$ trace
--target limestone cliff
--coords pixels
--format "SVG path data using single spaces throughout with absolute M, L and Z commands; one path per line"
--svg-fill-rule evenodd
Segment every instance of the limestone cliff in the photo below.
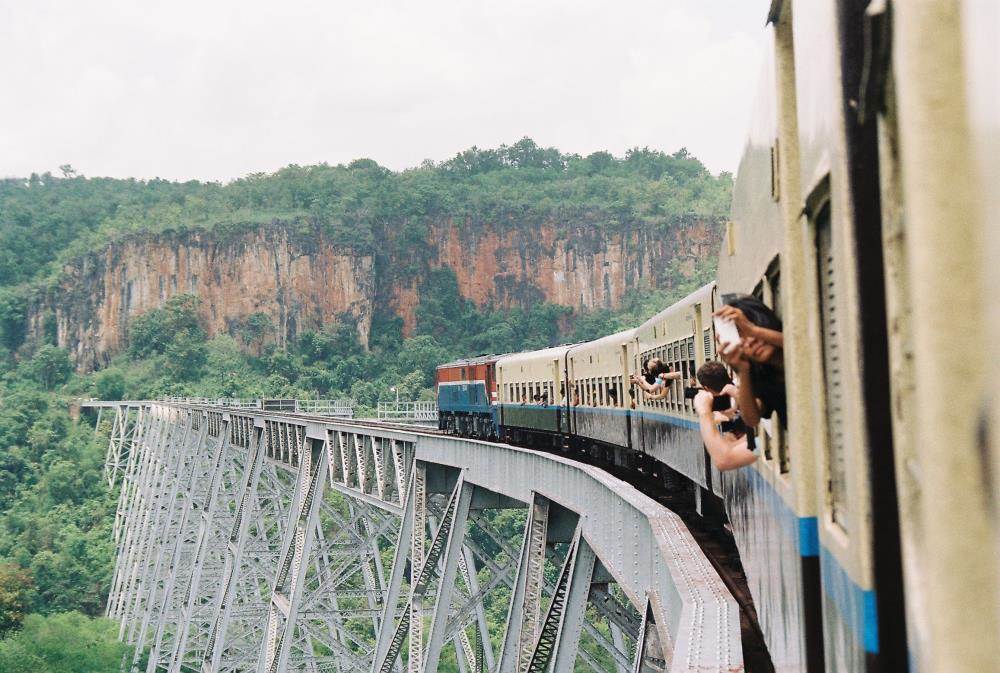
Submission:
M 54 319 L 57 344 L 70 350 L 82 370 L 98 367 L 126 345 L 129 320 L 180 293 L 197 294 L 209 335 L 232 332 L 239 322 L 255 312 L 267 314 L 276 328 L 272 338 L 280 342 L 348 314 L 357 322 L 359 340 L 366 345 L 377 303 L 383 303 L 403 319 L 405 333 L 412 332 L 424 276 L 430 269 L 448 267 L 454 271 L 462 295 L 481 306 L 509 307 L 543 301 L 584 309 L 616 306 L 628 289 L 661 285 L 668 265 L 690 275 L 695 260 L 709 258 L 719 246 L 719 224 L 692 218 L 666 230 L 636 227 L 613 230 L 591 222 L 557 223 L 517 227 L 442 220 L 428 223 L 426 238 L 415 245 L 393 241 L 393 229 L 386 226 L 375 252 L 347 248 L 327 239 L 322 232 L 277 222 L 226 235 L 193 231 L 163 235 L 135 234 L 66 265 L 58 281 L 30 304 L 28 320 L 29 341 L 38 341 Z

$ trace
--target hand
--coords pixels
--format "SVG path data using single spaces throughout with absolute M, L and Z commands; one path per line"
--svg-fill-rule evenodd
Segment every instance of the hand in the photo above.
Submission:
M 726 305 L 720 308 L 714 312 L 714 316 L 732 321 L 736 326 L 741 337 L 752 336 L 756 327 L 745 315 L 741 310 L 735 307 Z
M 726 350 L 719 350 L 718 353 L 721 360 L 732 367 L 738 373 L 742 375 L 748 371 L 750 366 L 750 362 L 744 353 L 742 345 L 735 345 Z
M 714 396 L 709 392 L 705 390 L 701 390 L 696 395 L 693 401 L 693 405 L 695 410 L 699 416 L 708 415 L 712 415 L 713 411 Z

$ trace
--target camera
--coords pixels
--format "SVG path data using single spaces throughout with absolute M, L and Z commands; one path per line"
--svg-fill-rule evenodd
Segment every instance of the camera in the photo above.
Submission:
M 722 395 L 720 396 L 714 397 L 712 407 L 713 411 L 724 411 L 730 409 L 731 405 L 731 397 L 728 395 Z
M 723 432 L 728 432 L 737 435 L 742 435 L 747 434 L 747 428 L 745 423 L 741 417 L 738 417 L 730 421 L 726 421 L 720 424 L 720 430 Z
M 696 396 L 700 389 L 696 387 L 690 387 L 686 386 L 684 389 L 684 399 L 692 399 Z

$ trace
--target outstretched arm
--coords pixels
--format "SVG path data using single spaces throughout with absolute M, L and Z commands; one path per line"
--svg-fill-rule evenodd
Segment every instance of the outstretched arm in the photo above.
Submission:
M 754 394 L 752 377 L 750 371 L 750 363 L 739 346 L 726 353 L 720 352 L 720 358 L 732 367 L 739 377 L 739 384 L 736 388 L 735 396 L 740 413 L 746 425 L 750 427 L 756 427 L 760 419 L 759 407 Z
M 758 457 L 748 448 L 746 438 L 737 440 L 723 435 L 715 424 L 712 409 L 712 395 L 706 391 L 698 392 L 694 402 L 699 418 L 699 427 L 704 444 L 716 468 L 722 471 L 737 469 L 752 464 Z

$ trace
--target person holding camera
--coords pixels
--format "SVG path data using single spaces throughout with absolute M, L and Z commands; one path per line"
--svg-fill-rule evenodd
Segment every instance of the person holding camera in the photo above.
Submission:
M 740 381 L 737 403 L 744 421 L 748 427 L 756 427 L 762 418 L 768 418 L 773 413 L 777 413 L 783 426 L 787 426 L 787 410 L 783 364 L 783 342 L 782 323 L 772 309 L 755 297 L 747 295 L 726 298 L 726 304 L 715 313 L 716 317 L 734 325 L 738 333 L 738 339 L 719 341 L 719 357 L 734 370 Z M 716 334 L 719 339 L 718 328 Z
M 733 384 L 725 367 L 717 361 L 710 361 L 701 366 L 695 376 L 703 387 L 694 394 L 693 405 L 699 419 L 699 428 L 705 446 L 716 468 L 721 471 L 734 470 L 751 464 L 757 460 L 744 424 L 736 415 L 736 408 L 732 405 L 739 396 L 739 387 Z
M 654 357 L 646 361 L 643 365 L 643 374 L 632 374 L 630 378 L 631 383 L 638 386 L 644 391 L 646 400 L 658 400 L 667 398 L 671 393 L 670 381 L 682 379 L 682 373 L 671 371 L 669 365 Z

